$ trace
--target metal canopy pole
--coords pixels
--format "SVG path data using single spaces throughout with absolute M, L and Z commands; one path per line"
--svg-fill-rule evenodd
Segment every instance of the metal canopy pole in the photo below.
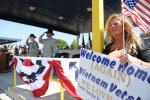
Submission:
M 98 52 L 102 52 L 104 47 L 104 1 L 102 0 L 92 0 L 92 48 L 93 50 Z

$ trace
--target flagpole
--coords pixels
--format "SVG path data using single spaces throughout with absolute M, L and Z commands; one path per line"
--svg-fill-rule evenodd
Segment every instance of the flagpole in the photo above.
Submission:
M 124 15 L 122 11 L 122 21 L 123 19 L 122 24 L 123 22 L 122 26 L 123 24 L 122 30 L 123 28 L 123 55 L 124 55 L 126 51 L 125 50 L 125 37 L 124 24 Z M 123 72 L 125 72 L 125 68 L 123 68 Z M 123 0 L 121 0 L 121 3 L 123 3 Z M 122 7 L 124 7 L 124 4 L 122 4 Z
M 124 24 L 124 15 L 122 13 L 123 21 L 123 49 L 125 49 L 125 37 Z M 124 53 L 125 53 L 125 52 L 124 51 Z
M 124 52 L 125 48 L 125 37 L 124 24 L 124 15 L 122 11 L 122 15 L 123 25 L 122 23 L 123 27 L 122 30 L 123 28 L 123 50 L 124 48 L 123 53 L 124 54 L 125 54 L 125 50 Z M 121 0 L 121 3 L 123 3 L 123 0 Z M 125 4 L 122 4 L 122 8 L 124 5 Z
M 125 53 L 125 37 L 124 24 L 124 15 L 122 11 L 122 23 L 123 35 L 123 47 L 124 51 L 123 49 L 123 56 Z M 123 72 L 125 75 L 125 67 L 123 67 Z M 125 6 L 123 5 L 125 4 L 121 4 L 121 7 Z M 120 84 L 121 87 L 124 87 L 122 85 L 124 84 Z M 121 0 L 121 3 L 123 3 L 123 0 Z M 125 90 L 125 88 L 121 88 L 124 90 Z M 124 66 L 124 65 L 123 64 L 123 66 Z

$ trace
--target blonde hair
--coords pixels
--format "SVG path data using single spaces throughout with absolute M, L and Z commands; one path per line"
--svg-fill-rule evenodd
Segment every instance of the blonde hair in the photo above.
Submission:
M 141 47 L 142 42 L 140 38 L 138 37 L 136 33 L 133 29 L 134 28 L 132 24 L 129 19 L 130 18 L 124 17 L 124 25 L 125 39 L 125 46 L 128 50 L 128 52 L 132 52 L 133 51 L 135 53 L 137 53 L 137 46 Z M 105 26 L 106 36 L 106 40 L 107 44 L 115 42 L 113 37 L 111 36 L 110 27 L 110 22 L 115 18 L 117 18 L 123 25 L 123 18 L 121 14 L 112 14 L 108 19 Z

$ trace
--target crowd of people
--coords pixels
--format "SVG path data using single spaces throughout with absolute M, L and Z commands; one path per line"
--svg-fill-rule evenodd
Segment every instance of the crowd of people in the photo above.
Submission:
M 24 45 L 25 46 L 18 45 L 20 46 L 16 45 L 13 44 L 12 46 L 8 45 L 4 45 L 0 47 L 0 52 L 3 53 L 9 53 L 13 55 L 20 56 L 27 56 L 28 52 L 28 46 Z

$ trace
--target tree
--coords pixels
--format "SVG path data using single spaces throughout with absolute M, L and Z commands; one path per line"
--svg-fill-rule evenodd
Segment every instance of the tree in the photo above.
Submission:
M 75 40 L 74 39 L 71 45 L 71 47 L 72 49 L 77 48 L 77 41 Z
M 58 48 L 62 48 L 68 46 L 67 42 L 61 39 L 56 39 L 57 45 Z

